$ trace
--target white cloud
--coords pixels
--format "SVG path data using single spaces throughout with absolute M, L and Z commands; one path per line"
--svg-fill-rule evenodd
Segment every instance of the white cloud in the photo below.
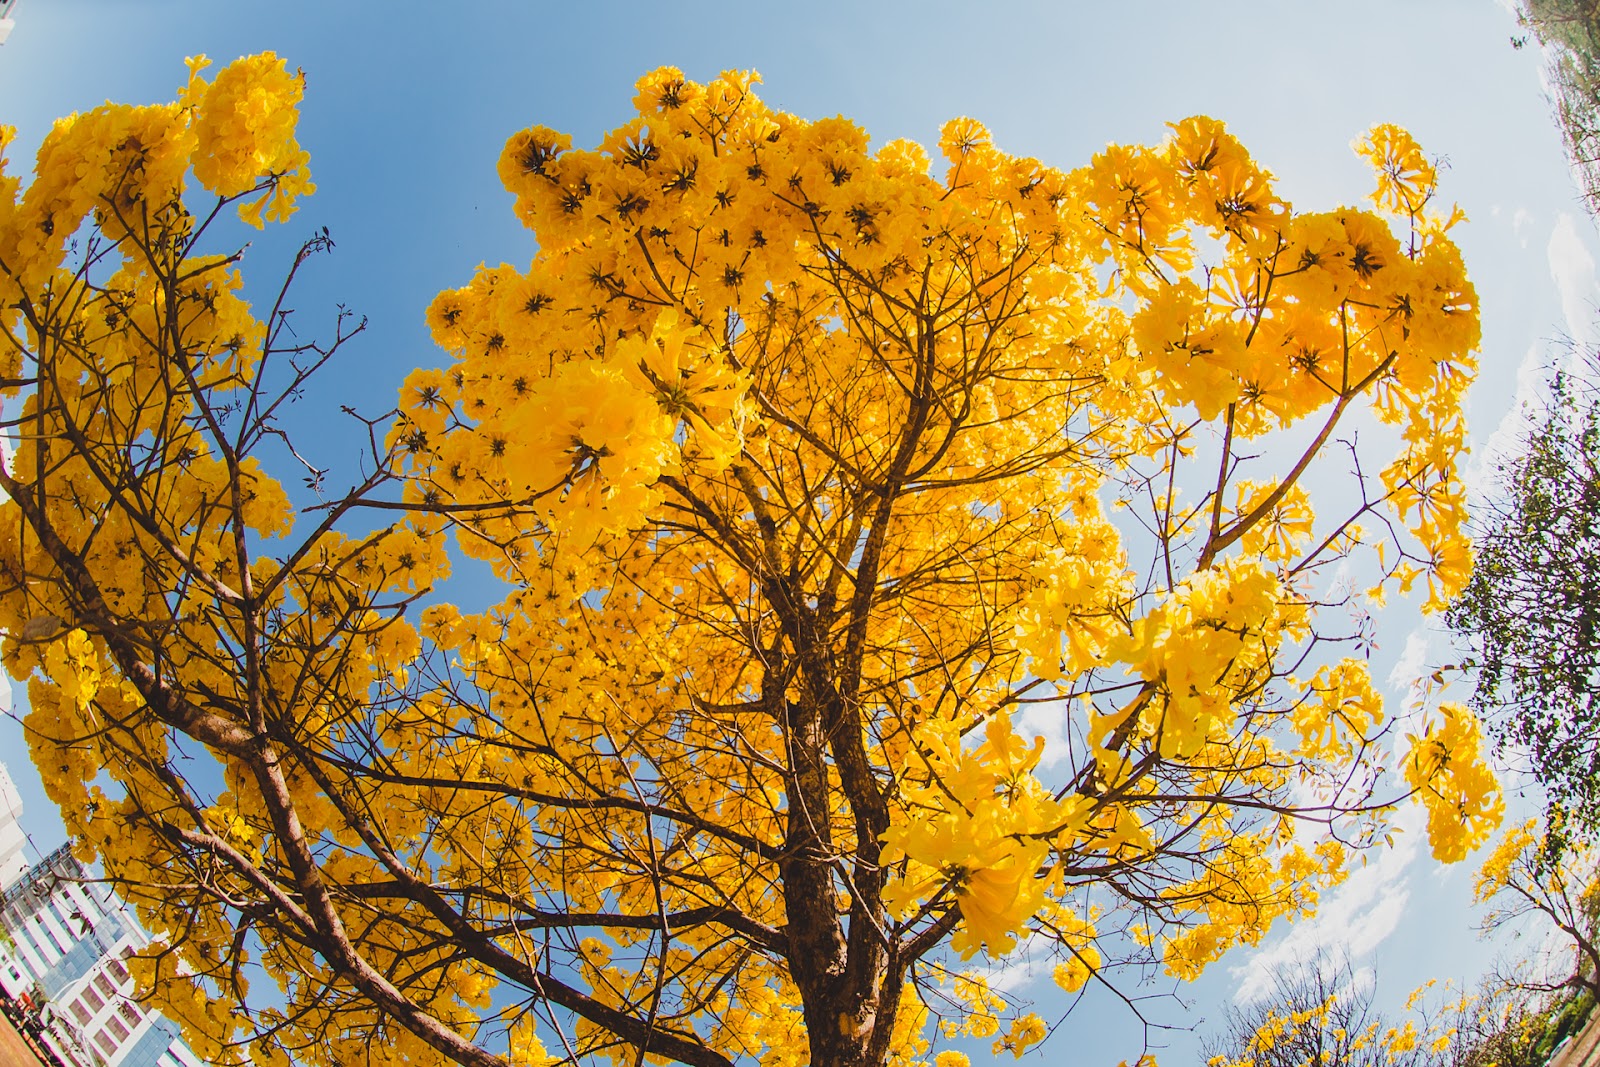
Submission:
M 1067 734 L 1067 727 L 1072 711 L 1072 702 L 1065 700 L 1054 700 L 1047 702 L 1028 705 L 1018 717 L 1015 726 L 1017 735 L 1030 743 L 1037 736 L 1042 736 L 1046 743 L 1040 762 L 1040 770 L 1047 770 L 1066 758 L 1070 751 L 1070 741 Z
M 1522 247 L 1527 247 L 1529 239 L 1527 231 L 1531 228 L 1534 218 L 1530 211 L 1524 207 L 1518 207 L 1513 215 L 1512 224 L 1514 235 Z
M 1011 952 L 1000 958 L 987 958 L 985 962 L 959 968 L 983 978 L 995 993 L 1017 993 L 1029 986 L 1042 974 L 1047 973 L 1046 960 L 1039 959 L 1039 950 L 1049 948 L 1047 939 L 1026 935 Z
M 1572 215 L 1563 212 L 1555 224 L 1546 250 L 1552 278 L 1557 287 L 1568 334 L 1581 344 L 1592 344 L 1595 339 L 1596 264 L 1580 236 L 1578 224 Z
M 1476 449 L 1473 460 L 1463 476 L 1470 496 L 1475 500 L 1485 499 L 1491 488 L 1490 481 L 1499 462 L 1516 452 L 1529 423 L 1528 414 L 1531 406 L 1541 394 L 1545 379 L 1544 348 L 1539 342 L 1529 346 L 1517 367 L 1515 395 L 1512 403 L 1481 449 Z
M 1387 681 L 1392 690 L 1404 694 L 1401 706 L 1401 717 L 1415 710 L 1419 701 L 1419 684 L 1425 672 L 1431 644 L 1431 630 L 1424 624 L 1414 629 L 1408 634 L 1402 651 L 1390 672 Z
M 1562 213 L 1554 225 L 1547 246 L 1548 266 L 1562 307 L 1565 331 L 1579 346 L 1595 344 L 1600 337 L 1596 327 L 1596 298 L 1600 297 L 1595 260 L 1584 243 L 1577 221 L 1571 215 Z M 1540 397 L 1546 380 L 1546 348 L 1538 342 L 1529 347 L 1517 365 L 1514 400 L 1466 472 L 1465 479 L 1470 494 L 1476 499 L 1483 499 L 1491 489 L 1490 480 L 1499 462 L 1515 452 L 1529 424 L 1529 413 Z M 1569 366 L 1576 364 L 1582 356 L 1575 347 Z

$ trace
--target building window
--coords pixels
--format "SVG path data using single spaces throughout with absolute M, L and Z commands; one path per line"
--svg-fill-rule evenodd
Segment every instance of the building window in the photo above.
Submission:
M 82 994 L 83 1001 L 87 1003 L 90 1009 L 91 1013 L 98 1013 L 104 1005 L 105 1001 L 96 991 L 92 986 L 86 986 Z
M 117 1046 L 115 1041 L 103 1030 L 95 1035 L 95 1041 L 107 1056 L 114 1054 Z
M 50 909 L 69 936 L 78 937 L 87 933 L 89 927 L 71 901 L 63 895 L 55 895 L 49 902 Z
M 71 1005 L 72 1012 L 76 1020 L 80 1026 L 88 1023 L 93 1014 L 86 1007 L 81 1000 L 74 1000 Z
M 134 1004 L 126 999 L 119 1004 L 119 1012 L 124 1020 L 128 1023 L 130 1027 L 135 1029 L 139 1026 L 141 1019 L 140 1009 Z
M 109 1018 L 107 1023 L 107 1027 L 115 1036 L 116 1040 L 119 1044 L 127 1039 L 131 1031 L 118 1016 L 114 1015 Z
M 116 988 L 110 979 L 103 970 L 95 975 L 95 984 L 107 998 L 115 996 Z
M 62 947 L 55 934 L 49 930 L 36 913 L 26 919 L 21 929 L 29 935 L 28 940 L 48 965 L 53 965 L 70 946 Z

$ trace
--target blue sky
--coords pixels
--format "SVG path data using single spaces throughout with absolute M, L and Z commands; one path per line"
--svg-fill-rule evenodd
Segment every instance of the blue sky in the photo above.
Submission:
M 320 190 L 282 232 L 263 235 L 253 253 L 267 270 L 315 227 L 329 226 L 339 249 L 312 274 L 306 305 L 345 304 L 370 317 L 370 331 L 308 401 L 307 423 L 327 428 L 323 448 L 339 447 L 339 402 L 382 410 L 410 367 L 442 363 L 423 326 L 422 310 L 439 289 L 463 284 L 480 261 L 525 263 L 534 250 L 493 170 L 501 144 L 514 129 L 544 123 L 590 145 L 626 116 L 635 78 L 657 65 L 674 64 L 700 80 L 728 67 L 763 73 L 765 99 L 808 118 L 844 112 L 882 141 L 905 136 L 932 144 L 944 119 L 966 113 L 989 124 L 1001 148 L 1068 168 L 1112 141 L 1158 141 L 1167 122 L 1200 112 L 1220 117 L 1279 178 L 1281 193 L 1304 209 L 1358 202 L 1371 180 L 1348 143 L 1376 121 L 1398 122 L 1449 163 L 1442 189 L 1471 219 L 1456 232 L 1483 303 L 1482 374 L 1470 400 L 1475 446 L 1482 453 L 1561 335 L 1591 336 L 1596 232 L 1580 207 L 1541 86 L 1537 52 L 1511 48 L 1515 19 L 1494 0 L 1352 0 L 1336 5 L 1289 0 L 1095 3 L 658 3 L 207 3 L 170 0 L 22 0 L 11 40 L 0 48 L 0 121 L 19 128 L 12 166 L 23 171 L 53 117 L 111 100 L 167 101 L 184 77 L 183 57 L 202 52 L 219 61 L 271 48 L 308 74 L 300 137 Z M 1439 871 L 1412 834 L 1326 901 L 1320 920 L 1274 932 L 1260 958 L 1236 951 L 1181 995 L 1196 1011 L 1157 1005 L 1169 1021 L 1206 1015 L 1260 974 L 1261 960 L 1293 958 L 1318 944 L 1343 942 L 1380 975 L 1380 998 L 1394 1003 L 1426 976 L 1476 977 L 1493 951 L 1470 932 L 1470 864 Z M 1414 605 L 1397 604 L 1384 616 L 1374 670 L 1400 701 L 1410 678 L 1448 655 L 1420 631 Z M 1128 1017 L 1088 1002 L 1045 1056 L 1110 1065 L 1138 1051 Z M 60 841 L 60 827 L 38 789 L 15 722 L 0 719 L 0 753 L 25 793 L 29 824 L 43 852 Z M 1176 1033 L 1163 1063 L 1189 1062 L 1189 1038 Z

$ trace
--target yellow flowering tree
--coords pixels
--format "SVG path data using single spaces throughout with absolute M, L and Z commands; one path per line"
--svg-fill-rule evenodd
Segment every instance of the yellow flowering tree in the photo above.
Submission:
M 1347 960 L 1319 954 L 1272 974 L 1272 989 L 1255 1002 L 1228 1006 L 1219 1031 L 1207 1036 L 1205 1054 L 1207 1067 L 1442 1067 L 1458 1062 L 1443 1054 L 1451 1045 L 1449 1026 L 1425 1026 L 1421 1034 L 1413 1018 L 1397 1024 L 1372 1006 L 1376 990 L 1371 979 L 1357 975 Z
M 1517 987 L 1543 993 L 1570 990 L 1586 991 L 1592 1003 L 1600 998 L 1600 872 L 1594 847 L 1586 841 L 1570 841 L 1557 826 L 1555 834 L 1538 819 L 1509 827 L 1480 867 L 1473 891 L 1476 901 L 1485 906 L 1483 926 L 1487 932 L 1532 915 L 1554 926 L 1573 953 L 1569 970 L 1547 959 L 1537 961 L 1539 972 L 1518 978 Z
M 1405 1001 L 1403 1015 L 1396 1019 L 1372 1007 L 1382 978 L 1354 971 L 1346 959 L 1319 954 L 1292 963 L 1272 975 L 1271 988 L 1260 1000 L 1228 1006 L 1219 1027 L 1204 1042 L 1207 1067 L 1544 1067 L 1558 1038 L 1551 1034 L 1553 1021 L 1527 993 L 1490 978 L 1470 993 L 1433 979 L 1413 991 Z
M 204 1054 L 223 1062 L 524 1064 L 607 1056 L 618 1062 L 920 1065 L 939 1034 L 970 1033 L 1018 1054 L 1046 1035 L 1042 1020 L 1012 1012 L 964 961 L 1029 945 L 1053 953 L 1064 990 L 1117 980 L 1112 960 L 1154 960 L 1182 979 L 1315 902 L 1408 794 L 1428 805 L 1435 853 L 1456 857 L 1487 833 L 1500 803 L 1465 712 L 1397 742 L 1360 654 L 1363 608 L 1338 575 L 1353 556 L 1386 588 L 1425 580 L 1430 609 L 1450 598 L 1470 570 L 1458 465 L 1478 314 L 1426 157 L 1402 130 L 1377 126 L 1357 147 L 1379 174 L 1373 209 L 1297 213 L 1220 122 L 1186 118 L 1155 147 L 1112 146 L 1073 172 L 1004 153 L 968 118 L 943 128 L 939 163 L 905 140 L 876 147 L 847 119 L 803 120 L 763 104 L 748 73 L 697 84 L 666 68 L 640 81 L 634 116 L 589 152 L 540 127 L 510 137 L 499 170 L 540 250 L 527 267 L 486 267 L 426 311 L 446 366 L 407 373 L 356 485 L 296 509 L 283 481 L 318 474 L 311 442 L 289 443 L 282 407 L 356 327 L 321 345 L 295 339 L 284 309 L 247 303 L 237 253 L 215 251 L 230 203 L 249 225 L 286 218 L 311 185 L 293 127 L 302 82 L 262 55 L 192 79 L 171 105 L 103 108 L 62 121 L 44 141 L 32 185 L 0 178 L 1 382 L 15 450 L 3 460 L 0 617 L 6 667 L 29 687 L 32 751 L 75 836 L 136 901 L 160 944 L 139 963 L 141 980 Z M 452 552 L 485 562 L 505 591 L 486 611 L 445 600 Z

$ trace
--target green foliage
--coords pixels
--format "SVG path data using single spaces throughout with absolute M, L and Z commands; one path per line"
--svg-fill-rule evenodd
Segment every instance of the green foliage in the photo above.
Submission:
M 1493 1010 L 1480 1011 L 1474 1019 L 1463 1019 L 1465 1032 L 1449 1067 L 1545 1067 L 1565 1040 L 1578 1038 L 1596 1005 L 1592 994 L 1583 989 L 1547 998 L 1509 990 L 1500 994 Z
M 1484 1022 L 1469 1031 L 1458 1044 L 1458 1049 L 1450 1062 L 1450 1067 L 1544 1067 L 1561 1038 L 1550 1039 L 1552 1033 L 1549 1012 L 1539 1010 L 1525 1001 L 1517 1001 L 1504 1016 L 1486 1018 Z
M 1478 553 L 1474 575 L 1446 618 L 1475 649 L 1478 672 L 1473 704 L 1501 745 L 1527 751 L 1547 791 L 1552 841 L 1557 847 L 1569 835 L 1588 837 L 1600 826 L 1600 583 L 1594 579 L 1600 572 L 1600 396 L 1592 379 L 1557 374 L 1548 400 L 1518 454 L 1500 465 L 1500 497 L 1490 504 L 1477 535 Z
M 1575 1038 L 1582 1030 L 1592 1014 L 1595 1004 L 1593 992 L 1581 990 L 1556 1003 L 1543 1014 L 1547 1025 L 1535 1046 L 1547 1060 L 1560 1044 L 1570 1037 Z

